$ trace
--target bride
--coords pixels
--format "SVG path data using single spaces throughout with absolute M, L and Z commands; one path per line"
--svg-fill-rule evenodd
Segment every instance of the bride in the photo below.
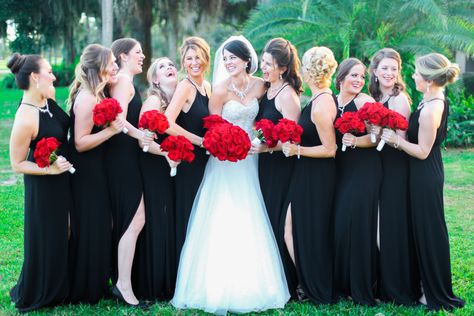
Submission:
M 283 307 L 290 297 L 278 249 L 267 214 L 259 185 L 256 155 L 250 155 L 245 159 L 237 162 L 221 161 L 214 157 L 210 158 L 205 169 L 205 173 L 194 202 L 188 226 L 186 240 L 182 250 L 179 265 L 175 294 L 171 302 L 176 308 L 195 308 L 218 314 L 230 312 L 242 313 Z M 219 114 L 225 119 L 245 130 L 251 138 L 253 123 L 258 111 L 258 100 L 264 93 L 264 85 L 262 80 L 251 75 L 256 71 L 258 62 L 256 53 L 250 43 L 242 36 L 233 36 L 223 43 L 216 53 L 213 81 L 214 89 L 209 105 L 211 114 Z

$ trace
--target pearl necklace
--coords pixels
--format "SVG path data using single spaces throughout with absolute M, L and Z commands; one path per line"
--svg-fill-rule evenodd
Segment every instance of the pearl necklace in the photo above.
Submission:
M 44 106 L 43 107 L 39 107 L 33 104 L 25 102 L 22 101 L 21 104 L 23 104 L 34 107 L 35 108 L 42 113 L 48 113 L 51 118 L 53 117 L 53 115 L 50 111 L 49 109 L 49 105 L 47 101 L 46 101 Z
M 242 100 L 244 100 L 248 92 L 250 85 L 250 79 L 247 83 L 246 88 L 242 90 L 237 89 L 237 88 L 234 83 L 234 82 L 231 81 L 231 91 Z

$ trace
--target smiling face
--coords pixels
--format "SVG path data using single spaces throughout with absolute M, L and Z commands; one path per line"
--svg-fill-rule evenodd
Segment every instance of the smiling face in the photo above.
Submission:
M 154 75 L 155 80 L 154 83 L 157 84 L 175 84 L 177 81 L 177 70 L 173 62 L 167 58 L 161 58 L 157 63 L 155 77 Z
M 269 83 L 275 82 L 279 80 L 280 74 L 284 73 L 285 69 L 283 69 L 279 68 L 272 55 L 266 52 L 264 53 L 263 53 L 260 66 L 262 71 L 262 77 L 265 82 L 271 82 Z
M 38 88 L 43 95 L 48 96 L 50 95 L 51 90 L 54 90 L 53 83 L 56 79 L 56 78 L 52 72 L 52 68 L 50 64 L 45 60 L 41 59 L 39 66 L 40 66 L 39 73 L 35 73 L 31 76 L 34 83 L 33 86 Z
M 378 78 L 378 81 L 381 87 L 389 89 L 394 87 L 398 77 L 399 69 L 398 63 L 395 59 L 391 58 L 383 58 L 379 63 L 377 67 L 374 71 L 374 75 Z
M 247 64 L 248 62 L 238 57 L 234 54 L 227 50 L 223 50 L 223 60 L 227 71 L 229 72 L 230 76 L 238 75 L 239 74 L 246 71 Z
M 189 76 L 194 77 L 199 77 L 204 75 L 205 70 L 203 66 L 203 62 L 200 57 L 197 53 L 195 49 L 191 48 L 189 48 L 186 52 L 184 56 L 184 63 L 183 67 L 186 71 Z
M 124 54 L 126 63 L 128 67 L 133 74 L 138 74 L 142 72 L 143 71 L 142 66 L 143 68 L 143 60 L 145 59 L 145 55 L 143 54 L 142 49 L 140 44 L 136 44 L 130 51 L 128 54 Z
M 116 63 L 116 59 L 114 55 L 112 53 L 109 61 L 105 70 L 105 79 L 109 85 L 110 84 L 116 83 L 118 78 L 117 77 L 118 67 Z
M 348 73 L 341 82 L 340 87 L 340 91 L 343 91 L 349 94 L 356 94 L 360 93 L 365 83 L 365 68 L 362 64 L 357 64 L 352 67 Z

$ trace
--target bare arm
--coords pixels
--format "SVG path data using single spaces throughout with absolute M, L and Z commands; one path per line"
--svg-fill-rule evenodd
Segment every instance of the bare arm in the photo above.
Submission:
M 275 107 L 282 113 L 283 117 L 298 122 L 301 112 L 300 99 L 299 97 L 291 86 L 286 86 L 275 98 Z
M 382 137 L 385 141 L 394 144 L 399 142 L 398 148 L 404 151 L 411 156 L 423 160 L 427 158 L 431 151 L 436 137 L 437 130 L 441 124 L 441 120 L 444 108 L 443 102 L 439 100 L 430 102 L 429 106 L 425 106 L 421 111 L 419 119 L 418 144 L 411 143 L 399 136 L 391 130 L 387 129 L 384 129 Z
M 225 80 L 225 81 L 216 86 L 215 91 L 209 100 L 209 108 L 210 114 L 214 114 L 221 115 L 222 113 L 223 104 L 228 101 L 227 80 Z
M 65 159 L 59 159 L 49 167 L 41 168 L 35 163 L 27 160 L 31 140 L 37 136 L 38 132 L 38 110 L 31 108 L 32 109 L 19 108 L 16 114 L 12 129 L 10 140 L 10 160 L 12 168 L 14 172 L 32 175 L 38 175 L 59 174 L 68 170 L 72 165 Z
M 95 97 L 92 94 L 84 92 L 86 93 L 79 93 L 73 105 L 75 117 L 74 132 L 74 142 L 77 152 L 84 152 L 92 149 L 98 146 L 122 130 L 123 126 L 123 122 L 121 118 L 117 118 L 110 126 L 97 133 L 91 134 L 93 126 L 92 110 L 96 103 Z

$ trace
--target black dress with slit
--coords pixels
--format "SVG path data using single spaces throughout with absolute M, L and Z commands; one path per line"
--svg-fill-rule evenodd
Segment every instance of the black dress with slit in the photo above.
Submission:
M 162 301 L 171 299 L 174 293 L 176 275 L 175 228 L 175 188 L 174 177 L 170 177 L 170 166 L 164 156 L 141 152 L 140 157 L 144 192 L 145 216 L 145 225 L 138 239 L 132 275 L 132 279 L 136 296 L 141 299 Z M 160 144 L 167 135 L 158 135 L 156 142 Z
M 24 257 L 20 276 L 16 285 L 10 290 L 10 296 L 16 307 L 21 312 L 27 312 L 44 307 L 62 303 L 67 298 L 69 289 L 68 274 L 68 214 L 71 208 L 70 179 L 69 171 L 58 175 L 24 175 Z M 52 100 L 48 100 L 49 109 L 53 116 L 43 112 L 39 112 L 38 136 L 31 141 L 27 161 L 35 162 L 33 154 L 38 142 L 45 137 L 56 137 L 61 143 L 57 153 L 67 158 L 68 156 L 67 150 L 68 144 L 67 136 L 70 122 L 67 114 Z
M 178 264 L 181 251 L 186 235 L 189 218 L 195 197 L 202 180 L 207 161 L 209 157 L 206 153 L 205 149 L 195 145 L 194 150 L 195 157 L 192 163 L 183 163 L 178 166 L 175 182 L 175 186 L 176 232 L 176 264 Z M 177 124 L 189 132 L 202 137 L 205 133 L 203 126 L 203 118 L 209 115 L 209 110 L 208 108 L 209 96 L 200 94 L 199 90 L 196 87 L 196 96 L 188 112 L 181 111 L 176 120 Z
M 449 310 L 464 306 L 464 301 L 454 295 L 452 288 L 452 283 L 450 259 L 449 238 L 444 216 L 444 200 L 443 196 L 444 176 L 444 170 L 440 146 L 446 136 L 447 128 L 448 106 L 445 101 L 443 115 L 433 146 L 427 158 L 423 160 L 413 157 L 409 158 L 410 173 L 409 178 L 410 201 L 412 216 L 414 238 L 419 270 L 424 293 L 426 297 L 428 309 L 437 310 L 442 309 Z M 420 126 L 419 121 L 420 114 L 423 109 L 419 108 L 412 115 L 409 122 L 408 139 L 411 143 L 418 144 L 418 135 Z
M 377 218 L 380 186 L 382 178 L 382 167 L 379 154 L 375 148 L 347 148 L 345 152 L 341 151 L 343 135 L 336 130 L 336 136 L 338 147 L 336 158 L 337 179 L 334 200 L 334 285 L 336 298 L 352 297 L 355 302 L 366 305 L 375 305 L 375 300 L 377 244 L 376 246 Z M 338 107 L 338 117 L 344 112 L 356 112 L 357 108 L 354 99 L 343 108 Z M 355 134 L 355 136 L 363 136 L 363 134 Z
M 69 150 L 70 154 L 70 161 L 77 170 L 71 180 L 74 207 L 71 212 L 70 219 L 71 234 L 70 239 L 70 289 L 69 300 L 74 303 L 80 302 L 94 304 L 102 298 L 107 296 L 109 291 L 109 281 L 111 269 L 111 242 L 112 218 L 106 172 L 105 159 L 105 153 L 107 141 L 87 151 L 81 152 L 76 151 L 74 139 L 75 135 L 75 113 L 71 108 L 71 126 Z M 90 134 L 101 132 L 102 128 L 94 126 Z
M 137 140 L 123 133 L 118 133 L 107 141 L 105 160 L 113 222 L 112 239 L 112 280 L 115 285 L 118 276 L 117 265 L 118 243 L 129 226 L 138 208 L 143 191 L 143 186 L 139 160 L 140 154 L 140 148 Z M 138 91 L 135 87 L 135 95 L 129 103 L 126 118 L 129 123 L 137 128 L 142 102 Z
M 386 144 L 380 153 L 383 174 L 380 192 L 379 217 L 379 230 L 380 242 L 378 287 L 380 298 L 384 301 L 407 305 L 413 305 L 421 295 L 419 288 L 419 278 L 417 270 L 416 256 L 412 230 L 411 215 L 409 204 L 409 191 L 408 187 L 409 173 L 408 155 L 404 152 L 396 149 Z M 388 108 L 388 101 L 383 104 Z
M 289 188 L 289 194 L 292 214 L 293 234 L 296 267 L 299 283 L 307 296 L 314 304 L 328 304 L 333 302 L 333 285 L 332 214 L 333 198 L 336 180 L 336 167 L 334 158 L 314 158 L 302 156 L 296 161 Z M 303 127 L 303 133 L 301 137 L 301 146 L 318 146 L 322 144 L 315 124 L 311 119 L 312 103 L 311 101 L 302 111 L 298 124 Z
M 267 211 L 280 252 L 291 297 L 295 297 L 295 292 L 298 282 L 295 267 L 287 249 L 284 238 L 284 229 L 287 212 L 288 190 L 295 162 L 296 157 L 285 157 L 282 151 L 276 151 L 272 153 L 267 152 L 259 154 L 258 165 L 260 186 Z M 278 94 L 284 87 L 271 99 L 269 100 L 266 92 L 260 102 L 259 112 L 257 116 L 256 121 L 263 119 L 268 119 L 276 125 L 283 116 L 276 108 L 275 103 L 275 99 Z

